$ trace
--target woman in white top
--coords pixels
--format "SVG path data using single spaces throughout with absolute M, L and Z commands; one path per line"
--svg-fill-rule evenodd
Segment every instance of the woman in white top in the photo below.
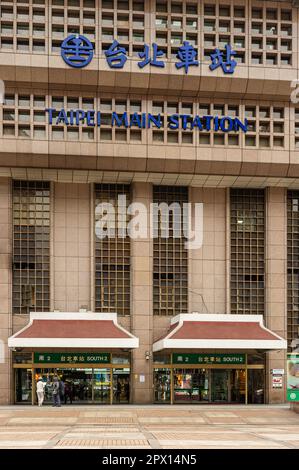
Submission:
M 38 401 L 38 406 L 42 406 L 44 399 L 44 390 L 45 386 L 44 381 L 43 383 L 41 376 L 38 380 L 36 388 L 37 395 Z

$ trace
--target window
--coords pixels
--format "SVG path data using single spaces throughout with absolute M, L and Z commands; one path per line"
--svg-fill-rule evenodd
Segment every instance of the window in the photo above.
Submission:
M 31 311 L 49 311 L 50 307 L 50 185 L 48 182 L 14 181 L 13 184 L 13 292 L 12 297 L 13 309 L 13 313 L 20 314 L 25 314 Z
M 188 306 L 188 289 L 187 285 L 188 277 L 188 254 L 184 244 L 186 240 L 183 234 L 184 223 L 183 218 L 175 218 L 173 213 L 170 209 L 169 214 L 169 224 L 166 217 L 162 215 L 160 210 L 154 218 L 154 225 L 158 230 L 158 235 L 154 240 L 153 279 L 154 315 L 175 315 L 179 313 L 187 312 Z M 188 187 L 153 186 L 153 202 L 158 204 L 165 203 L 170 206 L 172 204 L 177 202 L 182 210 L 182 204 L 188 202 Z M 180 238 L 174 236 L 180 234 Z
M 127 207 L 130 203 L 130 187 L 126 185 L 102 184 L 95 184 L 95 193 L 96 223 L 100 218 L 97 209 L 101 203 L 111 203 L 115 209 L 115 213 L 111 212 L 107 215 L 116 221 L 115 236 L 111 237 L 106 237 L 102 239 L 96 236 L 95 241 L 95 310 L 101 312 L 117 312 L 118 315 L 130 315 L 130 239 L 126 234 L 123 238 L 119 232 L 124 226 L 117 220 L 117 204 L 119 195 L 125 195 Z M 128 220 L 124 221 L 126 228 Z
M 236 314 L 264 314 L 264 246 L 265 242 L 264 237 L 265 214 L 264 207 L 264 191 L 257 189 L 232 189 L 230 193 L 230 213 L 231 235 L 231 313 Z
M 287 196 L 287 337 L 289 350 L 293 349 L 291 345 L 293 340 L 299 339 L 299 191 L 288 191 Z
M 289 36 L 291 37 L 293 33 L 292 24 L 292 10 L 280 10 L 280 8 L 259 8 L 253 7 L 251 10 L 251 41 L 252 45 L 251 60 L 251 64 L 257 65 L 258 64 L 272 66 L 278 65 L 283 66 L 288 66 L 292 65 L 292 40 L 286 43 L 284 38 Z M 257 55 L 254 51 L 256 49 L 261 50 L 261 54 Z M 262 46 L 264 37 L 265 39 L 265 50 Z M 267 53 L 271 50 L 271 54 Z
M 34 52 L 44 52 L 46 49 L 46 45 L 48 34 L 47 28 L 48 26 L 48 20 L 44 1 L 26 0 L 15 2 L 7 0 L 6 3 L 11 3 L 11 6 L 6 7 L 1 4 L 6 2 L 1 2 L 0 31 L 0 37 L 1 41 L 0 49 L 11 49 L 15 51 Z M 11 36 L 10 39 L 5 40 L 3 36 Z M 39 38 L 38 43 L 31 38 Z M 19 6 L 19 3 L 28 4 L 25 6 Z M 40 4 L 38 8 L 35 8 L 36 3 Z

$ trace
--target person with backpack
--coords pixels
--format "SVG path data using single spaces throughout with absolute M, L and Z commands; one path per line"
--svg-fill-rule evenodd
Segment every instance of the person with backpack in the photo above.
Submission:
M 53 379 L 53 388 L 52 388 L 53 404 L 54 408 L 55 406 L 60 407 L 61 405 L 60 397 L 60 393 L 59 380 L 57 375 L 55 375 Z

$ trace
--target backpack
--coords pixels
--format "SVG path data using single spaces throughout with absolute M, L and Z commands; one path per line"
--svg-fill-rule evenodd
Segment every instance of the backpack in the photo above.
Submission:
M 53 385 L 53 394 L 56 395 L 58 393 L 59 389 L 59 384 L 58 382 L 54 382 Z

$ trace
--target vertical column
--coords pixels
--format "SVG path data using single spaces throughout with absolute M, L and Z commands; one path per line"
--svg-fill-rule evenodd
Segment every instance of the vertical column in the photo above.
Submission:
M 153 336 L 152 294 L 153 288 L 153 283 L 152 279 L 153 273 L 153 251 L 152 242 L 149 229 L 150 225 L 150 204 L 152 200 L 152 185 L 144 183 L 134 183 L 132 189 L 132 201 L 144 205 L 144 211 L 147 215 L 148 233 L 148 239 L 131 240 L 131 317 L 132 333 L 139 337 L 140 345 L 138 349 L 133 351 L 132 376 L 132 397 L 134 403 L 152 403 L 153 397 L 152 357 L 146 359 L 146 352 L 152 352 Z
M 11 403 L 11 382 L 10 378 L 11 374 L 11 366 L 10 353 L 7 346 L 7 339 L 12 333 L 11 288 L 11 271 L 12 241 L 11 202 L 11 181 L 7 178 L 0 178 L 0 404 L 5 405 Z
M 63 311 L 77 311 L 84 306 L 90 310 L 90 258 L 91 254 L 90 231 L 90 186 L 87 184 L 74 184 L 56 183 L 54 190 L 54 211 L 53 222 L 54 244 L 53 248 L 54 264 L 54 308 Z
M 286 201 L 286 193 L 284 188 L 273 188 L 267 188 L 266 233 L 266 288 L 265 311 L 265 318 L 266 326 L 282 337 L 286 338 L 287 293 L 287 224 Z M 271 369 L 276 368 L 281 368 L 286 370 L 286 351 L 276 351 L 268 353 L 266 381 L 268 394 L 269 403 L 280 403 L 285 401 L 285 389 L 272 389 L 272 382 Z
M 225 263 L 226 255 L 226 204 L 225 189 L 207 188 L 199 188 L 191 187 L 189 195 L 190 203 L 203 203 L 203 244 L 201 248 L 189 250 L 189 312 L 196 311 L 202 313 L 218 313 L 226 313 L 226 267 Z M 194 206 L 192 210 L 194 214 Z

